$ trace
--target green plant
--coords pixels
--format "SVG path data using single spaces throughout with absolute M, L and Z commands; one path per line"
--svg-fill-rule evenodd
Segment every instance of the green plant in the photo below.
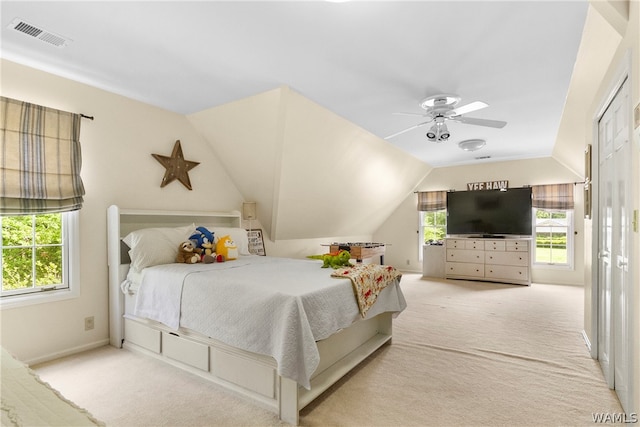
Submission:
M 44 214 L 40 215 L 10 216 L 1 218 L 2 230 L 2 290 L 20 289 L 32 287 L 58 284 L 62 282 L 62 265 L 63 261 L 62 246 L 62 214 Z

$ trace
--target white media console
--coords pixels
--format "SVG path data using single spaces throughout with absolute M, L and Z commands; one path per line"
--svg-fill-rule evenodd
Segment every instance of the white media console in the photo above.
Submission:
M 446 238 L 445 243 L 446 254 L 445 263 L 445 278 L 487 281 L 527 285 L 531 285 L 531 263 L 530 238 Z

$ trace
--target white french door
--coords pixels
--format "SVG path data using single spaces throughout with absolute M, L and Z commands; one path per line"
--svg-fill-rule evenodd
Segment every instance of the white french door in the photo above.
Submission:
M 609 387 L 615 389 L 624 409 L 630 408 L 631 398 L 629 389 L 631 380 L 631 367 L 629 358 L 632 348 L 630 324 L 631 284 L 631 277 L 629 273 L 629 261 L 631 237 L 630 223 L 631 205 L 631 162 L 629 122 L 629 83 L 626 79 L 604 112 L 598 124 L 598 156 L 597 160 L 598 174 L 598 239 L 598 273 L 597 277 L 598 295 L 597 331 L 598 358 Z

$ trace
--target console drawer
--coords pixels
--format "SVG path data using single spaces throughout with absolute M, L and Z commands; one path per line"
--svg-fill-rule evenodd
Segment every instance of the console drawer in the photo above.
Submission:
M 489 240 L 484 242 L 484 249 L 487 251 L 504 251 L 506 246 L 504 240 Z
M 519 251 L 517 252 L 525 251 L 529 251 L 529 242 L 524 240 L 510 240 L 506 242 L 506 250 L 509 251 Z
M 484 276 L 484 264 L 478 263 L 468 263 L 446 262 L 446 272 L 447 276 L 465 276 L 469 277 L 480 278 Z
M 488 279 L 494 279 L 512 281 L 521 281 L 525 282 L 529 280 L 529 270 L 527 267 L 517 266 L 493 265 L 488 265 L 485 269 L 485 277 Z
M 485 264 L 490 265 L 501 264 L 499 265 L 522 266 L 529 266 L 529 252 L 485 252 Z
M 446 262 L 460 262 L 483 263 L 484 261 L 484 252 L 481 250 L 467 250 L 451 249 L 446 250 Z

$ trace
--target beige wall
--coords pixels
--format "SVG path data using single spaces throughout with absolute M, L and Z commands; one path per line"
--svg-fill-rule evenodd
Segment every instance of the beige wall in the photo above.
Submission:
M 108 298 L 106 251 L 106 210 L 109 205 L 116 204 L 126 208 L 180 210 L 240 210 L 242 197 L 221 167 L 211 149 L 194 130 L 185 117 L 10 62 L 2 61 L 1 95 L 63 110 L 96 116 L 94 121 L 82 120 L 81 136 L 83 157 L 82 175 L 86 190 L 85 202 L 80 214 L 80 232 L 81 262 L 80 271 L 81 293 L 79 298 L 56 302 L 2 310 L 2 345 L 24 361 L 38 361 L 101 344 L 108 338 Z M 160 184 L 165 169 L 152 157 L 150 153 L 170 154 L 176 140 L 181 140 L 185 158 L 202 163 L 189 173 L 194 191 L 188 190 L 177 181 L 161 189 Z M 88 316 L 95 316 L 95 330 L 84 332 L 84 318 Z

